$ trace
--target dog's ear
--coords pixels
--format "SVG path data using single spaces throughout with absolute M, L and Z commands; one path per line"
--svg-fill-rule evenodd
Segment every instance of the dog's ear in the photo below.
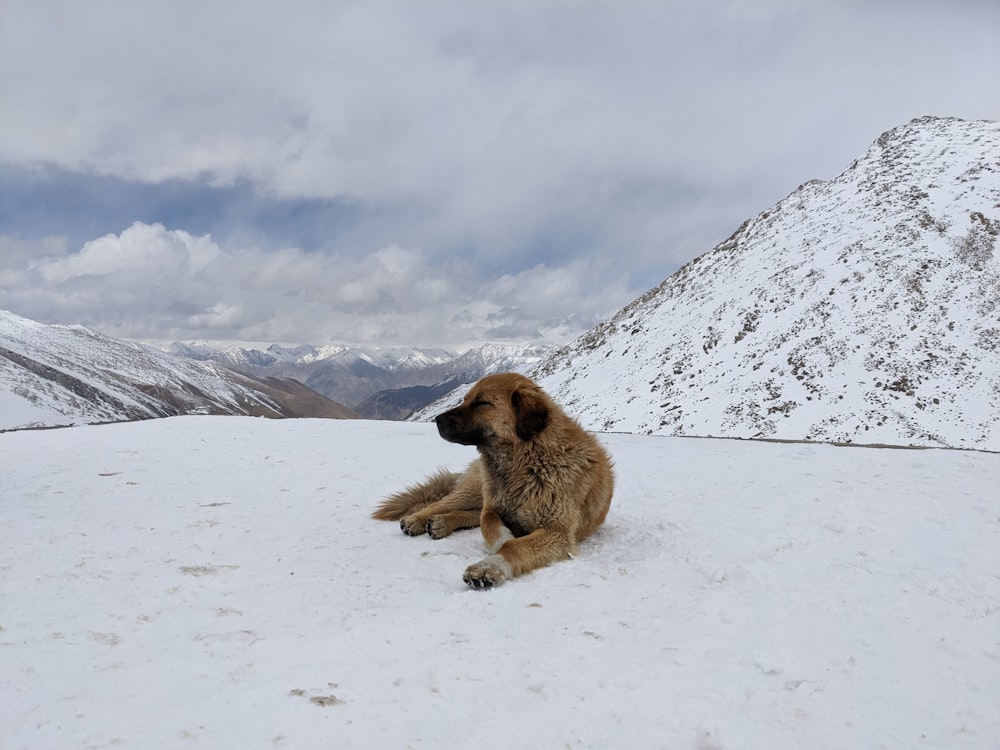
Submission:
M 516 422 L 516 434 L 523 440 L 530 440 L 546 428 L 549 421 L 549 408 L 537 392 L 532 389 L 517 389 L 511 393 L 511 403 L 514 411 Z

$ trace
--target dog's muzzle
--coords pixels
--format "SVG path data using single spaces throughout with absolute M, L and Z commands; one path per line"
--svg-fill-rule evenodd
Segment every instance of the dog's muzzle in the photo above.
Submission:
M 467 445 L 478 445 L 482 443 L 483 439 L 482 431 L 475 428 L 469 429 L 456 408 L 439 414 L 435 420 L 440 436 L 447 441 Z

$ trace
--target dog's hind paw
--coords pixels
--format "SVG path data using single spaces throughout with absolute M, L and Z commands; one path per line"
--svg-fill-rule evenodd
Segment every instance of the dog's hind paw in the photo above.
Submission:
M 513 572 L 510 564 L 501 554 L 493 554 L 479 562 L 469 566 L 463 574 L 463 579 L 466 584 L 475 589 L 486 589 L 499 585 L 513 576 Z
M 420 521 L 418 517 L 414 515 L 410 515 L 400 519 L 400 527 L 403 533 L 412 536 L 418 536 L 424 534 L 426 530 L 426 524 Z
M 437 540 L 446 537 L 451 534 L 452 531 L 443 515 L 436 515 L 429 518 L 425 526 L 425 529 L 430 538 Z

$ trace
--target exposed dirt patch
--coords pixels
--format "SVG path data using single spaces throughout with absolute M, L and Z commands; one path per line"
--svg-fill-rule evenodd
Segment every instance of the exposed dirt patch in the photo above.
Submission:
M 200 565 L 196 566 L 182 566 L 178 569 L 185 574 L 200 577 L 211 575 L 227 571 L 237 570 L 240 567 L 237 565 Z

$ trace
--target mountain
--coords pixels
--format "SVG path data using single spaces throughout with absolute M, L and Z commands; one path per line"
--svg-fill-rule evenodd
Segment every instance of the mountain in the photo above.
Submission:
M 148 346 L 114 339 L 80 326 L 45 325 L 0 310 L 0 429 L 136 420 L 192 413 L 290 417 L 350 418 L 356 414 L 293 380 L 277 378 L 254 378 L 211 363 L 181 358 Z
M 216 363 L 255 377 L 278 377 L 295 379 L 328 398 L 355 408 L 380 390 L 430 384 L 446 376 L 435 369 L 453 360 L 457 354 L 444 349 L 405 347 L 380 347 L 335 345 L 318 347 L 309 345 L 289 347 L 273 344 L 264 349 L 231 347 L 219 348 L 205 342 L 180 343 L 175 341 L 169 348 L 170 353 Z M 358 411 L 361 416 L 371 416 Z
M 513 369 L 524 370 L 540 362 L 553 348 L 547 345 L 487 344 L 459 355 L 446 349 L 403 347 L 369 347 L 340 345 L 320 347 L 308 346 L 285 347 L 275 344 L 263 349 L 215 348 L 204 342 L 193 342 L 189 344 L 175 343 L 170 348 L 171 353 L 206 361 L 213 361 L 251 375 L 292 377 L 325 396 L 348 405 L 361 416 L 379 419 L 403 419 L 457 385 L 473 382 L 487 373 Z
M 202 340 L 190 343 L 174 342 L 169 348 L 170 353 L 194 359 L 215 361 L 232 366 L 271 367 L 280 365 L 307 366 L 319 363 L 351 366 L 360 361 L 377 368 L 392 372 L 422 369 L 449 362 L 457 355 L 448 349 L 432 348 L 331 345 L 319 347 L 308 345 L 289 347 L 274 343 L 263 350 L 237 347 L 218 347 Z
M 436 386 L 437 396 L 420 404 L 413 404 L 412 414 L 406 418 L 410 421 L 427 421 L 439 413 L 460 403 L 470 385 L 486 375 L 502 372 L 528 373 L 552 354 L 553 347 L 549 345 L 533 345 L 523 346 L 492 344 L 465 353 L 450 364 L 453 371 L 449 378 Z
M 415 412 L 445 396 L 463 385 L 460 378 L 452 376 L 438 383 L 431 385 L 420 385 L 379 391 L 357 406 L 357 411 L 368 418 L 394 420 L 405 420 Z
M 601 430 L 654 434 L 770 438 L 1000 449 L 1000 260 L 995 251 L 1000 225 L 1000 124 L 925 117 L 886 132 L 835 180 L 808 182 L 771 208 L 744 223 L 730 238 L 684 267 L 611 318 L 554 353 L 534 373 L 551 394 L 590 426 Z

